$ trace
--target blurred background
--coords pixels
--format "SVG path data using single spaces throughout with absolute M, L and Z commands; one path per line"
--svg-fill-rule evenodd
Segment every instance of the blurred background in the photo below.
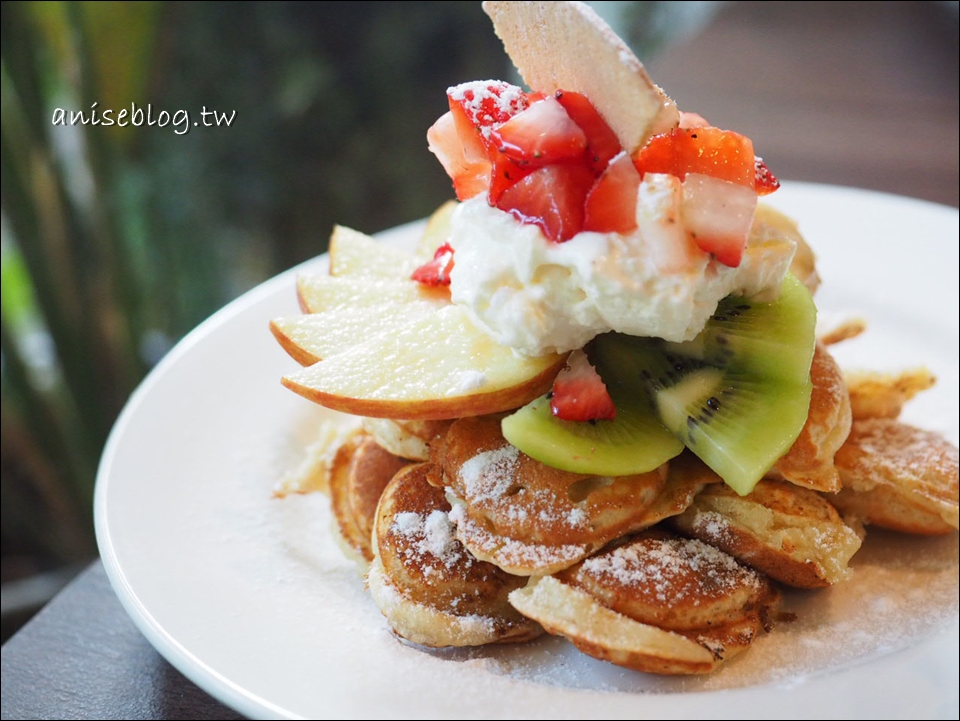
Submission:
M 91 509 L 96 466 L 108 432 L 132 389 L 179 338 L 224 304 L 274 274 L 324 251 L 331 228 L 337 222 L 370 233 L 424 216 L 452 195 L 449 181 L 426 147 L 425 130 L 447 109 L 444 89 L 464 80 L 510 77 L 509 63 L 478 2 L 2 2 L 2 440 L 2 562 L 4 639 L 96 554 Z M 635 49 L 652 75 L 682 106 L 751 137 L 771 169 L 783 178 L 854 185 L 958 205 L 957 2 L 853 3 L 593 2 Z M 103 125 L 124 110 L 143 113 L 140 126 Z M 743 29 L 759 22 L 762 41 L 743 46 Z M 102 122 L 70 124 L 70 115 L 79 111 Z M 771 87 L 772 72 L 792 79 Z

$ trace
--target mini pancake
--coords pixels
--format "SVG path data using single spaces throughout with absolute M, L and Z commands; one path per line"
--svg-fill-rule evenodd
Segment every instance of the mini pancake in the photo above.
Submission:
M 846 372 L 845 379 L 849 392 L 853 418 L 856 420 L 870 418 L 897 418 L 907 402 L 919 393 L 932 387 L 936 381 L 935 377 L 927 368 L 913 368 L 895 375 L 875 372 L 860 371 Z
M 662 674 L 698 674 L 711 672 L 724 662 L 746 649 L 757 635 L 767 628 L 779 601 L 779 594 L 765 577 L 717 549 L 694 539 L 683 539 L 658 530 L 649 530 L 603 551 L 554 576 L 532 579 L 526 587 L 510 594 L 510 602 L 523 613 L 539 621 L 548 632 L 568 638 L 580 650 L 596 658 L 639 671 Z
M 454 536 L 443 491 L 427 479 L 440 473 L 436 466 L 426 463 L 408 466 L 396 475 L 384 491 L 377 509 L 374 543 L 374 558 L 367 580 L 374 601 L 398 636 L 414 643 L 430 647 L 469 646 L 530 640 L 542 633 L 541 627 L 515 610 L 507 600 L 509 592 L 524 585 L 526 579 L 509 575 L 495 566 L 475 559 Z
M 805 588 L 825 587 L 850 577 L 849 560 L 861 546 L 861 538 L 854 529 L 845 524 L 835 508 L 823 497 L 812 491 L 788 483 L 765 480 L 758 483 L 753 492 L 742 497 L 725 485 L 713 484 L 700 492 L 685 512 L 671 519 L 671 524 L 681 532 L 718 548 L 776 580 L 791 586 Z
M 517 575 L 543 575 L 567 567 L 620 536 L 646 528 L 670 514 L 681 512 L 699 487 L 695 480 L 679 479 L 668 485 L 666 465 L 650 473 L 612 478 L 571 473 L 551 468 L 523 454 L 502 437 L 499 416 L 457 419 L 434 455 L 443 472 L 442 482 L 454 507 L 458 538 L 478 557 Z
M 417 461 L 428 461 L 430 445 L 439 441 L 449 427 L 451 421 L 409 421 L 375 418 L 363 418 L 362 427 L 369 434 L 384 448 L 399 457 Z
M 818 491 L 835 492 L 840 488 L 839 476 L 834 464 L 834 456 L 847 437 L 851 423 L 851 412 L 848 392 L 840 368 L 821 342 L 817 342 L 811 366 L 811 379 L 813 386 L 807 420 L 799 436 L 786 454 L 779 459 L 767 475 L 771 478 L 783 480 Z
M 801 234 L 795 221 L 766 203 L 760 202 L 757 206 L 750 235 L 750 242 L 758 244 L 786 238 L 796 243 L 796 251 L 790 266 L 790 272 L 807 287 L 811 294 L 815 293 L 820 284 L 820 279 L 816 269 L 816 259 L 814 253 Z
M 893 419 L 875 418 L 854 421 L 848 440 L 835 456 L 843 487 L 831 500 L 841 512 L 859 518 L 865 523 L 903 532 L 925 535 L 944 535 L 957 530 L 960 525 L 958 521 L 958 449 L 938 434 L 910 426 Z
M 340 545 L 345 554 L 365 566 L 373 560 L 371 537 L 377 504 L 384 489 L 396 473 L 409 462 L 384 450 L 375 440 L 361 431 L 349 437 L 345 443 L 339 447 L 333 460 L 329 477 L 329 494 Z

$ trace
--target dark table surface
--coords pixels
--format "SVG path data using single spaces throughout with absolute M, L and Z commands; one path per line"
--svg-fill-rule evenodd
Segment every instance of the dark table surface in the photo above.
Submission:
M 746 2 L 725 4 L 706 27 L 670 46 L 647 65 L 651 76 L 685 109 L 701 113 L 717 126 L 735 129 L 751 137 L 770 168 L 784 178 L 860 187 L 915 197 L 954 206 L 960 204 L 958 121 L 958 45 L 957 2 L 842 3 Z M 170 666 L 152 647 L 127 616 L 110 587 L 101 562 L 94 563 L 2 647 L 2 718 L 240 719 Z

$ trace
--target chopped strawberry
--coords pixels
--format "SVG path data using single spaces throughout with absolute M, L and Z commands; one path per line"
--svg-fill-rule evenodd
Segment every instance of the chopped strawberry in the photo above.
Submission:
M 425 285 L 435 286 L 450 285 L 450 274 L 454 266 L 454 250 L 449 243 L 445 242 L 435 250 L 434 259 L 415 269 L 410 278 Z
M 707 175 L 690 173 L 683 183 L 682 211 L 684 223 L 693 240 L 703 251 L 713 254 L 719 262 L 732 267 L 739 266 L 747 241 L 757 205 L 757 195 L 751 188 Z
M 603 381 L 582 350 L 574 350 L 568 358 L 566 367 L 559 373 L 554 383 L 551 398 L 551 410 L 554 416 L 566 421 L 579 421 L 612 420 L 616 417 L 616 408 Z
M 534 103 L 491 131 L 491 136 L 502 153 L 519 164 L 537 167 L 583 157 L 587 144 L 586 134 L 570 117 L 555 97 L 549 96 Z
M 590 191 L 586 198 L 583 230 L 600 232 L 629 233 L 637 227 L 636 211 L 638 190 L 641 179 L 630 158 L 625 152 L 621 152 L 611 162 Z
M 606 168 L 611 159 L 623 150 L 619 139 L 610 127 L 584 94 L 559 90 L 556 94 L 557 101 L 564 107 L 570 118 L 584 131 L 587 141 L 587 162 L 598 177 Z
M 593 173 L 585 165 L 571 164 L 555 164 L 540 168 L 505 190 L 495 206 L 510 213 L 522 222 L 536 224 L 541 228 L 548 239 L 554 242 L 565 242 L 583 229 L 585 199 L 595 180 Z
M 755 157 L 755 188 L 758 195 L 762 196 L 772 193 L 780 187 L 780 182 L 769 169 L 760 157 Z
M 685 180 L 687 173 L 699 173 L 754 188 L 756 180 L 756 166 L 752 142 L 749 138 L 734 132 L 711 127 L 677 128 L 669 132 L 652 137 L 634 156 L 634 163 L 641 176 L 646 172 L 667 173 Z
M 435 154 L 452 180 L 457 198 L 462 201 L 486 191 L 490 184 L 491 162 L 485 158 L 469 160 L 465 157 L 463 144 L 457 132 L 452 112 L 448 112 L 439 118 L 427 132 L 429 150 Z
M 459 135 L 464 145 L 464 155 L 469 160 L 476 160 L 482 157 L 487 157 L 487 151 L 496 145 L 491 136 L 494 129 L 528 107 L 529 102 L 526 95 L 521 88 L 501 81 L 478 81 L 465 83 L 449 88 L 447 92 L 449 106 Z
M 491 205 L 497 205 L 504 191 L 535 171 L 538 167 L 534 165 L 522 165 L 517 163 L 498 151 L 492 151 L 494 158 L 489 175 L 488 200 Z
M 703 127 L 710 127 L 711 125 L 704 117 L 696 113 L 680 111 L 679 127 L 683 129 L 689 129 Z

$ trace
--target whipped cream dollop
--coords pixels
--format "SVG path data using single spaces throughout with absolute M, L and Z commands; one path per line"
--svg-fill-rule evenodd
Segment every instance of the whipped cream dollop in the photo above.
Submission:
M 676 341 L 691 340 L 700 332 L 722 298 L 732 294 L 775 300 L 797 247 L 787 238 L 750 237 L 739 267 L 727 267 L 695 246 L 682 222 L 682 192 L 678 178 L 648 172 L 640 186 L 637 209 L 638 228 L 629 234 L 582 232 L 562 244 L 549 242 L 536 225 L 522 223 L 509 213 L 490 206 L 483 194 L 461 203 L 452 215 L 450 234 L 456 262 L 451 275 L 451 297 L 495 340 L 524 354 L 533 356 L 579 349 L 597 335 L 610 331 Z

